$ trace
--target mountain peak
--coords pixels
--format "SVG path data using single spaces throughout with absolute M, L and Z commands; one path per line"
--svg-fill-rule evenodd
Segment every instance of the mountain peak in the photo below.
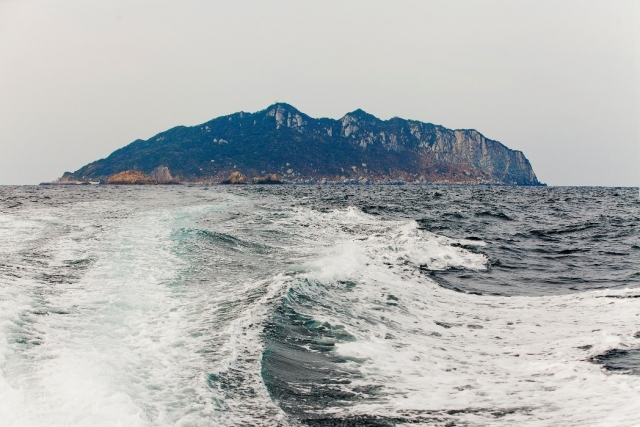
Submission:
M 264 111 L 271 112 L 271 111 L 290 112 L 300 114 L 302 114 L 298 109 L 291 105 L 287 103 L 281 102 L 277 102 L 267 107 Z
M 350 117 L 354 118 L 358 120 L 362 120 L 371 122 L 372 121 L 381 121 L 380 119 L 373 115 L 359 108 L 353 111 L 346 114 L 343 118 Z

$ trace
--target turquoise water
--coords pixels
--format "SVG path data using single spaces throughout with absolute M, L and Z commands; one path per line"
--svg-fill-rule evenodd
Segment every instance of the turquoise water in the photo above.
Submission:
M 638 207 L 628 190 L 608 189 L 601 195 L 577 189 L 525 189 L 438 187 L 251 187 L 174 187 L 108 188 L 3 187 L 0 195 L 0 425 L 16 426 L 381 425 L 638 425 L 639 376 L 593 363 L 600 355 L 640 348 L 640 300 L 637 289 Z

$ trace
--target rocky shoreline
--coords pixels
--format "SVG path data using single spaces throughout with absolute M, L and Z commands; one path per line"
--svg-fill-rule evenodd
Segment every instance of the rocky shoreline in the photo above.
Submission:
M 71 180 L 62 178 L 52 182 L 44 182 L 39 185 L 166 185 L 469 185 L 508 186 L 506 184 L 489 180 L 485 181 L 465 182 L 443 180 L 437 181 L 416 180 L 408 181 L 397 179 L 374 180 L 362 177 L 358 179 L 349 179 L 341 176 L 334 180 L 323 178 L 319 180 L 298 178 L 288 179 L 283 178 L 276 174 L 270 174 L 249 178 L 239 171 L 232 171 L 226 179 L 210 180 L 205 179 L 193 181 L 181 181 L 171 175 L 168 167 L 162 166 L 156 169 L 162 170 L 162 174 L 154 173 L 148 175 L 140 171 L 128 170 L 110 176 L 105 180 L 97 181 L 83 181 Z M 537 186 L 547 186 L 538 182 Z

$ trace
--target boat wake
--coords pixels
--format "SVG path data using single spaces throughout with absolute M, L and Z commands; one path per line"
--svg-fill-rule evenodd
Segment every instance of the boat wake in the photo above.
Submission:
M 357 207 L 333 208 L 300 197 L 294 204 L 273 193 L 243 194 L 179 187 L 137 190 L 99 189 L 47 189 L 39 198 L 53 192 L 67 202 L 29 206 L 30 193 L 19 207 L 0 208 L 0 418 L 7 426 L 199 426 L 254 426 L 525 425 L 538 426 L 637 425 L 640 378 L 637 372 L 639 293 L 635 288 L 602 289 L 571 293 L 506 297 L 441 285 L 441 275 L 452 274 L 472 280 L 497 268 L 487 252 L 490 244 L 476 237 L 456 239 L 429 230 L 427 222 L 369 213 Z M 489 221 L 508 220 L 485 214 Z M 556 237 L 569 228 L 556 227 Z

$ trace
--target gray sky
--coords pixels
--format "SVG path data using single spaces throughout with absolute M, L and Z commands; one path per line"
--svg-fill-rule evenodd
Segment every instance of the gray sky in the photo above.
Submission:
M 194 125 L 231 112 L 261 110 L 276 101 L 288 102 L 311 116 L 337 118 L 359 107 L 383 119 L 397 116 L 440 124 L 452 128 L 476 128 L 486 136 L 525 153 L 541 181 L 554 185 L 637 185 L 640 181 L 639 126 L 640 10 L 632 0 L 459 0 L 455 1 L 405 0 L 268 0 L 108 0 L 0 0 L 0 184 L 31 184 L 54 179 L 139 138 L 145 139 L 176 125 Z

